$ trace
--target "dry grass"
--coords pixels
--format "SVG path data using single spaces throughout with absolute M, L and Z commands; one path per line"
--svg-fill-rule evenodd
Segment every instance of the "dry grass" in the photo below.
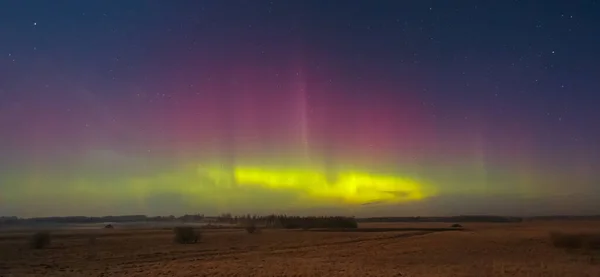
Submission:
M 548 237 L 550 230 L 560 229 L 565 234 L 593 233 L 590 228 L 600 229 L 600 222 L 528 222 L 511 224 L 483 224 L 469 223 L 466 230 L 440 231 L 448 228 L 447 224 L 422 223 L 366 224 L 354 232 L 330 232 L 263 229 L 260 234 L 249 236 L 244 229 L 207 229 L 202 232 L 202 243 L 190 245 L 173 244 L 173 230 L 156 229 L 138 230 L 119 229 L 105 230 L 53 231 L 52 247 L 33 251 L 26 243 L 31 234 L 26 232 L 0 233 L 0 276 L 56 276 L 343 276 L 418 276 L 431 277 L 474 276 L 478 277 L 491 276 L 558 276 L 595 277 L 600 276 L 600 266 L 585 256 L 556 248 Z M 91 234 L 98 239 L 94 246 L 87 241 Z M 372 231 L 379 228 L 386 232 Z

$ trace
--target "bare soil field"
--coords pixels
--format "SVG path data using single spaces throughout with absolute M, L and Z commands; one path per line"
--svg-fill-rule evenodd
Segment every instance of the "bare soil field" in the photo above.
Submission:
M 0 276 L 212 276 L 437 276 L 441 277 L 462 276 L 517 276 L 600 277 L 600 256 L 580 250 L 567 250 L 554 247 L 549 238 L 549 231 L 574 232 L 600 230 L 600 222 L 551 221 L 515 223 L 464 223 L 464 230 L 448 230 L 449 223 L 365 223 L 354 231 L 294 230 L 262 230 L 258 233 L 248 234 L 242 229 L 203 230 L 200 242 L 193 244 L 174 244 L 172 229 L 118 229 L 80 230 L 62 230 L 52 232 L 52 242 L 48 248 L 32 250 L 28 243 L 33 232 L 15 231 L 0 233 Z

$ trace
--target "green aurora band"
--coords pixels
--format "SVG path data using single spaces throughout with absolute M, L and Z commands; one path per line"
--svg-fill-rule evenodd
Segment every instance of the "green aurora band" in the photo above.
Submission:
M 421 204 L 431 203 L 440 197 L 480 196 L 486 199 L 507 197 L 530 198 L 543 198 L 558 194 L 563 183 L 570 182 L 574 188 L 588 182 L 586 178 L 575 180 L 568 174 L 549 175 L 529 167 L 486 167 L 479 163 L 463 163 L 450 166 L 442 163 L 416 164 L 403 163 L 394 167 L 337 163 L 329 168 L 322 163 L 289 161 L 278 163 L 273 161 L 259 163 L 248 160 L 234 163 L 202 161 L 183 164 L 172 159 L 156 160 L 158 164 L 147 164 L 151 159 L 134 159 L 120 165 L 115 157 L 111 163 L 90 162 L 77 165 L 65 164 L 49 165 L 13 171 L 0 177 L 3 184 L 19 184 L 3 188 L 0 198 L 0 207 L 9 213 L 25 216 L 133 214 L 163 215 L 173 213 L 219 213 L 223 212 L 246 213 L 263 213 L 293 211 L 302 211 L 307 209 L 338 208 L 352 213 L 366 204 L 387 206 Z M 537 184 L 547 184 L 546 189 L 542 192 Z M 132 165 L 140 165 L 137 170 Z

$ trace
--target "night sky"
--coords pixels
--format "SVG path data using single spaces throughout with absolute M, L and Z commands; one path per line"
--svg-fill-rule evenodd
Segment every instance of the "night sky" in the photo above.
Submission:
M 361 216 L 404 215 L 507 214 L 512 215 L 597 213 L 600 203 L 600 1 L 277 1 L 8 1 L 0 1 L 0 215 L 26 216 L 136 214 L 161 215 L 192 213 L 256 213 L 345 214 Z

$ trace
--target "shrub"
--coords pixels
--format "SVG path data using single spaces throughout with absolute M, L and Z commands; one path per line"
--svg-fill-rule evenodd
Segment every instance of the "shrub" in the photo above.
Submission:
M 184 244 L 197 243 L 200 238 L 200 233 L 196 231 L 193 227 L 187 226 L 180 226 L 173 229 L 174 233 L 174 241 L 177 243 Z
M 250 234 L 255 233 L 256 230 L 257 232 L 257 227 L 253 224 L 249 225 L 248 224 L 245 228 L 246 232 Z
M 550 239 L 553 245 L 558 248 L 569 248 L 573 249 L 580 248 L 582 245 L 582 237 L 574 234 L 569 234 L 557 232 L 551 232 L 550 235 Z
M 460 224 L 452 224 L 451 227 L 454 228 L 461 228 L 464 227 Z
M 258 227 L 257 227 L 255 219 L 248 217 L 244 219 L 241 219 L 244 221 L 238 221 L 239 224 L 241 224 L 248 234 L 252 234 L 258 231 Z
M 588 249 L 599 250 L 600 250 L 600 234 L 591 234 L 587 237 L 586 242 L 586 246 Z
M 50 244 L 51 240 L 51 237 L 49 232 L 37 232 L 32 235 L 30 243 L 32 248 L 37 249 L 41 249 L 46 247 Z
M 244 227 L 244 228 L 248 234 L 253 234 L 258 229 L 252 220 L 248 222 L 247 221 Z
M 575 249 L 583 248 L 586 249 L 600 249 L 600 234 L 588 233 L 570 233 L 554 232 L 550 232 L 550 239 L 553 245 L 558 248 Z

